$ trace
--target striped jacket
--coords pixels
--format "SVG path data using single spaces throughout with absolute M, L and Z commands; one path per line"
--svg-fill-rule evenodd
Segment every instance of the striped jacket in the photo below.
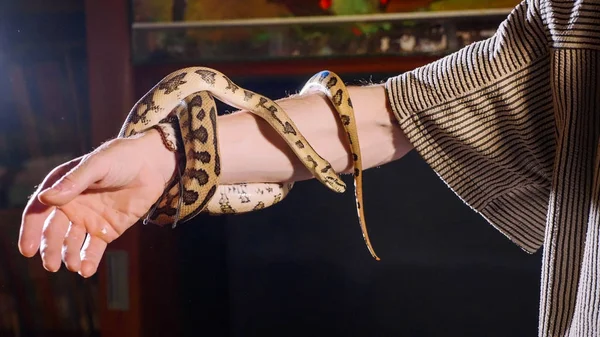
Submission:
M 457 195 L 496 228 L 524 250 L 533 253 L 543 246 L 543 259 L 540 301 L 539 336 L 600 336 L 600 30 L 600 0 L 559 1 L 527 0 L 519 4 L 502 23 L 493 37 L 470 45 L 433 63 L 389 79 L 385 86 L 393 110 L 402 128 L 419 153 Z

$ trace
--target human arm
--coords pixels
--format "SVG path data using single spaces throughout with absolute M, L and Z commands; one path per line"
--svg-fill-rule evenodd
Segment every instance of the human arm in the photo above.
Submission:
M 222 183 L 299 181 L 312 178 L 310 174 L 277 133 L 260 118 L 246 111 L 242 111 L 219 117 L 218 135 L 221 146 Z M 363 157 L 364 168 L 368 168 L 384 164 L 400 157 L 410 150 L 411 146 L 403 134 L 392 114 L 383 84 L 364 86 L 352 86 L 348 88 L 353 103 Z M 295 123 L 300 131 L 319 154 L 329 161 L 336 172 L 347 173 L 353 168 L 346 137 L 338 117 L 329 100 L 319 94 L 309 94 L 305 96 L 294 96 L 278 100 L 278 102 Z
M 220 146 L 221 170 L 221 183 L 228 184 L 247 182 L 270 182 L 299 181 L 313 178 L 310 173 L 291 150 L 285 142 L 263 119 L 248 111 L 237 111 L 230 114 L 219 116 L 217 129 Z M 353 103 L 363 157 L 363 165 L 365 169 L 381 165 L 399 158 L 411 150 L 412 146 L 408 141 L 399 127 L 390 107 L 384 84 L 375 84 L 366 86 L 349 86 L 348 90 Z M 350 173 L 352 168 L 352 163 L 346 137 L 336 112 L 327 98 L 318 93 L 311 93 L 303 96 L 292 96 L 276 100 L 294 122 L 300 131 L 319 154 L 329 161 L 337 173 Z M 172 155 L 161 150 L 153 161 L 163 163 L 163 175 L 168 178 L 174 173 L 175 161 Z M 160 138 L 151 137 L 146 139 L 159 147 Z
M 236 112 L 218 117 L 217 128 L 220 149 L 221 171 L 220 184 L 231 184 L 247 182 L 272 182 L 299 181 L 314 178 L 291 150 L 280 135 L 260 117 L 248 111 L 236 111 Z M 382 165 L 399 158 L 411 150 L 412 146 L 399 127 L 390 107 L 385 88 L 383 84 L 364 86 L 349 86 L 348 90 L 353 103 L 362 152 L 364 169 Z M 352 171 L 352 163 L 346 136 L 338 116 L 329 100 L 320 93 L 312 93 L 301 96 L 291 96 L 277 100 L 278 104 L 283 108 L 316 151 L 327 160 L 338 173 L 348 173 Z M 161 171 L 166 180 L 174 174 L 175 162 L 173 154 L 165 151 L 154 152 L 152 162 L 161 163 Z M 160 148 L 161 138 L 153 135 L 145 140 Z

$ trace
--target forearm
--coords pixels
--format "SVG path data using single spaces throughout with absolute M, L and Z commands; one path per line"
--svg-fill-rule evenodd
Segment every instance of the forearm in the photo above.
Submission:
M 247 182 L 269 182 L 298 181 L 312 178 L 312 176 L 276 131 L 261 118 L 247 111 L 239 111 L 234 113 L 218 117 L 218 138 L 220 143 L 221 183 L 228 184 Z M 413 148 L 402 132 L 391 112 L 383 85 L 360 87 L 349 87 L 357 123 L 364 169 L 373 167 L 387 163 L 400 157 Z M 352 165 L 347 138 L 337 114 L 327 98 L 317 93 L 304 96 L 297 96 L 281 99 L 277 101 L 294 122 L 299 130 L 319 154 L 331 163 L 334 169 L 339 173 L 351 173 Z M 173 154 L 161 149 L 156 154 L 166 178 L 171 178 L 176 163 Z M 160 137 L 155 131 L 149 135 L 150 143 L 160 142 Z
M 285 142 L 265 121 L 251 113 L 243 111 L 219 117 L 218 136 L 221 142 L 222 183 L 299 181 L 312 178 L 311 174 L 302 164 Z M 385 91 L 382 85 L 363 87 L 348 87 L 354 107 L 363 159 L 364 169 L 384 164 L 400 157 L 410 150 L 410 145 L 402 133 L 388 105 Z M 282 99 L 277 101 L 294 122 L 299 130 L 319 154 L 331 163 L 334 169 L 341 174 L 352 171 L 352 165 L 347 138 L 338 116 L 326 97 L 316 94 Z

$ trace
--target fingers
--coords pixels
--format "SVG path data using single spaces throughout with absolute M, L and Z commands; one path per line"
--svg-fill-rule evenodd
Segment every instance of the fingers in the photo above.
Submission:
M 62 259 L 67 269 L 73 272 L 79 272 L 81 267 L 81 259 L 80 254 L 84 241 L 86 237 L 86 229 L 82 226 L 74 223 L 70 223 L 66 236 L 63 243 L 62 250 Z
M 43 204 L 38 199 L 38 194 L 43 190 L 50 186 L 64 174 L 79 162 L 80 158 L 75 159 L 57 167 L 47 175 L 42 183 L 30 198 L 24 210 L 21 222 L 19 237 L 18 247 L 21 254 L 27 257 L 32 257 L 39 249 L 43 226 L 46 220 L 54 208 Z
M 77 272 L 82 276 L 87 278 L 93 275 L 96 271 L 107 246 L 107 241 L 100 237 L 88 234 L 85 226 L 75 224 L 70 222 L 64 213 L 58 210 L 52 212 L 44 227 L 43 236 L 40 252 L 45 270 L 53 272 L 58 270 L 62 261 L 68 269 L 73 272 Z
M 31 198 L 25 208 L 23 213 L 19 235 L 18 247 L 21 254 L 27 257 L 33 257 L 39 248 L 43 225 L 50 214 L 53 208 L 41 204 L 37 199 L 37 191 Z
M 82 248 L 80 258 L 81 256 L 81 267 L 79 273 L 82 276 L 87 278 L 93 275 L 97 270 L 98 266 L 107 246 L 107 243 L 99 237 L 91 235 L 88 235 Z
M 78 164 L 65 174 L 50 187 L 44 190 L 40 193 L 38 198 L 43 204 L 55 206 L 61 206 L 69 202 L 84 191 L 91 185 L 105 177 L 109 170 L 109 166 L 101 151 L 97 151 L 85 157 Z
M 106 178 L 115 160 L 106 153 L 111 153 L 107 145 L 85 156 L 77 158 L 54 169 L 47 177 L 30 199 L 23 214 L 19 240 L 19 249 L 22 255 L 32 258 L 39 249 L 44 268 L 49 271 L 57 271 L 62 261 L 70 271 L 78 272 L 85 277 L 92 276 L 95 272 L 106 248 L 107 244 L 120 235 L 106 223 L 97 227 L 95 222 L 102 223 L 104 219 L 95 219 L 92 214 L 80 208 L 73 200 L 80 195 L 85 198 L 88 194 L 82 194 L 88 189 L 97 189 L 107 182 Z
M 57 271 L 60 267 L 62 259 L 61 248 L 63 244 L 67 230 L 69 226 L 69 220 L 65 214 L 59 209 L 55 208 L 46 220 L 44 224 L 40 248 L 40 253 L 43 265 L 46 270 L 53 272 Z

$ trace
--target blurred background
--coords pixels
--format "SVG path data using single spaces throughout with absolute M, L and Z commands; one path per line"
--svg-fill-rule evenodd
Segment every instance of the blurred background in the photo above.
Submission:
M 351 84 L 382 81 L 435 60 L 473 42 L 490 36 L 518 1 L 510 0 L 93 0 L 3 0 L 0 11 L 0 336 L 130 336 L 534 336 L 537 329 L 541 253 L 525 254 L 457 198 L 415 152 L 398 161 L 365 172 L 365 210 L 371 239 L 382 261 L 373 261 L 364 244 L 354 210 L 353 192 L 338 196 L 315 181 L 298 183 L 289 197 L 277 206 L 244 216 L 199 216 L 175 229 L 137 225 L 110 246 L 96 276 L 86 280 L 63 269 L 56 273 L 45 272 L 38 256 L 29 260 L 18 254 L 17 241 L 22 210 L 28 196 L 54 166 L 87 152 L 116 135 L 133 103 L 169 72 L 192 64 L 217 68 L 242 86 L 276 99 L 299 90 L 312 74 L 325 68 L 336 72 Z M 351 187 L 352 177 L 343 177 Z

